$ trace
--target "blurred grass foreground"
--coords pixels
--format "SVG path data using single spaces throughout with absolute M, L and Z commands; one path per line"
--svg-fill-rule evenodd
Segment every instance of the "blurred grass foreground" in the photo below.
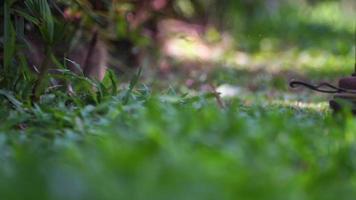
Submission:
M 288 82 L 293 78 L 315 83 L 321 81 L 335 82 L 338 78 L 352 73 L 355 53 L 354 35 L 356 14 L 355 1 L 349 0 L 109 0 L 5 0 L 1 2 L 0 73 L 0 200 L 67 200 L 166 199 L 319 200 L 353 200 L 356 196 L 356 119 L 347 111 L 334 116 L 328 108 L 328 96 L 288 88 Z M 93 55 L 94 60 L 106 61 L 107 72 L 102 81 L 88 77 L 79 64 L 71 59 L 71 49 L 80 49 L 77 55 Z M 94 39 L 98 40 L 107 54 L 84 54 Z M 42 54 L 45 61 L 36 67 L 36 62 Z

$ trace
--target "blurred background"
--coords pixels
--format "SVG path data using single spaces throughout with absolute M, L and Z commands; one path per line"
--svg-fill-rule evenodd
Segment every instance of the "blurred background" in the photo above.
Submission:
M 240 94 L 244 96 L 260 94 L 272 99 L 290 98 L 288 86 L 288 81 L 292 79 L 298 79 L 315 82 L 322 81 L 335 81 L 338 77 L 350 74 L 353 70 L 354 55 L 355 1 L 349 0 L 200 0 L 156 0 L 120 1 L 103 0 L 93 1 L 87 6 L 103 20 L 101 32 L 111 51 L 110 67 L 116 71 L 121 79 L 131 78 L 130 73 L 138 67 L 143 67 L 143 78 L 147 84 L 159 89 L 167 87 L 167 83 L 173 87 L 177 87 L 181 89 L 209 90 L 214 86 L 224 96 L 235 96 Z M 72 5 L 69 13 L 75 13 L 76 6 Z M 310 97 L 306 91 L 305 98 Z
M 50 2 L 51 9 L 57 19 L 64 20 L 64 24 L 69 25 L 68 30 L 76 30 L 83 35 L 90 35 L 93 29 L 98 30 L 100 39 L 105 43 L 110 53 L 108 67 L 117 73 L 120 81 L 129 81 L 138 68 L 143 68 L 142 81 L 154 90 L 160 91 L 168 86 L 184 92 L 191 91 L 217 90 L 224 96 L 255 97 L 260 94 L 268 99 L 277 99 L 281 100 L 319 97 L 302 90 L 289 90 L 288 83 L 292 78 L 311 82 L 326 81 L 334 82 L 338 77 L 352 74 L 354 58 L 355 1 L 351 0 L 211 0 L 59 0 Z M 63 30 L 57 31 L 70 41 L 77 40 L 76 35 Z M 14 1 L 13 9 L 25 7 L 22 1 Z M 21 23 L 15 20 L 17 28 Z

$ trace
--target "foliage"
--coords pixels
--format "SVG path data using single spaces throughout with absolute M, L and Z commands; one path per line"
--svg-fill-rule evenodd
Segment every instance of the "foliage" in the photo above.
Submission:
M 334 80 L 337 76 L 351 73 L 353 58 L 350 43 L 353 39 L 351 18 L 339 8 L 340 3 L 333 1 L 315 1 L 311 6 L 303 1 L 288 1 L 272 12 L 266 9 L 263 0 L 251 6 L 248 0 L 200 1 L 182 0 L 174 6 L 178 15 L 186 20 L 200 20 L 200 15 L 207 14 L 216 25 L 219 39 L 220 29 L 226 30 L 236 38 L 234 52 L 228 52 L 222 63 L 210 63 L 212 70 L 193 68 L 188 72 L 178 67 L 171 78 L 164 78 L 151 71 L 155 66 L 139 69 L 135 75 L 118 76 L 110 69 L 103 81 L 99 82 L 72 72 L 66 68 L 62 57 L 49 56 L 59 65 L 59 74 L 45 74 L 47 79 L 62 79 L 72 83 L 76 95 L 70 95 L 62 88 L 43 87 L 38 101 L 33 102 L 30 98 L 34 86 L 39 77 L 30 71 L 24 56 L 20 52 L 23 47 L 24 23 L 29 23 L 37 27 L 48 48 L 46 53 L 50 54 L 58 42 L 70 42 L 75 27 L 58 18 L 54 4 L 49 4 L 45 1 L 26 0 L 24 5 L 18 5 L 19 1 L 6 0 L 1 10 L 3 35 L 1 39 L 2 51 L 0 73 L 0 199 L 37 200 L 76 199 L 302 199 L 353 199 L 356 195 L 356 158 L 356 120 L 346 111 L 338 115 L 333 115 L 328 108 L 327 97 L 301 91 L 289 91 L 288 78 L 294 77 L 315 80 Z M 62 1 L 74 11 L 84 11 L 80 29 L 85 32 L 96 25 L 110 42 L 128 37 L 139 47 L 145 39 L 138 30 L 129 33 L 122 11 L 135 11 L 133 6 L 125 1 L 116 1 L 117 5 L 112 7 L 104 0 L 105 9 L 94 10 L 89 1 Z M 247 64 L 235 63 L 235 54 L 243 54 L 248 60 Z M 221 97 L 217 97 L 216 92 L 221 92 Z M 193 80 L 192 84 L 185 83 Z
M 237 99 L 229 101 L 225 110 L 218 108 L 214 99 L 201 96 L 200 98 L 176 97 L 166 94 L 147 96 L 148 91 L 137 89 L 135 93 L 135 99 L 124 106 L 122 99 L 126 96 L 126 91 L 121 92 L 96 106 L 69 104 L 59 97 L 47 96 L 48 100 L 40 105 L 28 109 L 12 110 L 2 101 L 1 116 L 9 116 L 1 122 L 0 131 L 1 163 L 0 172 L 0 192 L 5 199 L 122 199 L 239 199 L 352 199 L 355 194 L 355 173 L 356 163 L 353 155 L 355 151 L 355 119 L 346 116 L 336 120 L 326 110 L 326 104 L 307 108 L 284 104 L 271 104 L 267 107 L 260 105 L 249 105 Z M 14 188 L 21 188 L 21 192 Z

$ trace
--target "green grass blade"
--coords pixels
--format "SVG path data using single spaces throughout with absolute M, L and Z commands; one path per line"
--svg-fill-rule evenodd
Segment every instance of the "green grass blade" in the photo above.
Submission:
M 15 50 L 15 33 L 14 28 L 11 21 L 10 7 L 11 5 L 9 1 L 5 1 L 4 6 L 4 61 L 3 59 L 4 71 L 6 75 L 8 75 L 11 61 L 13 57 Z
M 40 23 L 40 22 L 37 18 L 32 16 L 24 11 L 23 11 L 19 9 L 14 9 L 14 12 L 18 15 L 23 17 L 30 22 L 36 25 L 39 25 Z
M 0 95 L 1 95 L 7 98 L 10 103 L 17 109 L 15 110 L 22 111 L 23 111 L 22 104 L 22 103 L 15 98 L 11 93 L 12 92 L 8 91 L 0 89 Z

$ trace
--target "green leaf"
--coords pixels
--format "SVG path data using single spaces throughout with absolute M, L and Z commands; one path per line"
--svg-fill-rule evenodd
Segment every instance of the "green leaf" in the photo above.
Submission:
M 112 87 L 112 95 L 116 95 L 118 90 L 117 87 L 117 81 L 116 77 L 114 73 L 110 68 L 108 71 L 108 75 L 110 79 Z
M 8 99 L 10 103 L 14 105 L 15 108 L 19 111 L 23 111 L 22 104 L 22 103 L 15 98 L 10 91 L 8 91 L 0 89 L 0 95 L 4 96 Z
M 130 83 L 129 88 L 126 93 L 123 99 L 123 103 L 124 105 L 127 104 L 130 98 L 132 91 L 137 84 L 139 79 L 141 76 L 142 72 L 142 68 L 139 68 L 139 69 L 136 75 L 131 79 Z
M 37 18 L 30 15 L 24 11 L 18 9 L 14 9 L 14 12 L 16 12 L 16 14 L 23 17 L 30 22 L 36 25 L 39 25 L 40 24 L 40 20 L 37 19 Z
M 5 1 L 4 8 L 4 58 L 3 63 L 5 71 L 5 74 L 9 72 L 10 63 L 12 59 L 15 52 L 15 45 L 16 37 L 14 28 L 11 21 L 10 8 L 11 2 Z
M 39 22 L 37 25 L 41 33 L 44 40 L 49 44 L 53 44 L 54 42 L 54 20 L 48 3 L 47 0 L 28 0 L 24 2 L 28 10 L 36 20 L 34 21 L 38 20 Z
M 84 76 L 83 70 L 82 69 L 80 65 L 74 61 L 71 60 L 67 58 L 65 58 L 65 62 L 66 61 L 65 63 L 64 61 L 65 67 L 66 68 L 67 68 L 66 62 L 68 62 L 69 62 L 75 67 L 76 71 L 80 72 L 80 75 L 83 76 Z

